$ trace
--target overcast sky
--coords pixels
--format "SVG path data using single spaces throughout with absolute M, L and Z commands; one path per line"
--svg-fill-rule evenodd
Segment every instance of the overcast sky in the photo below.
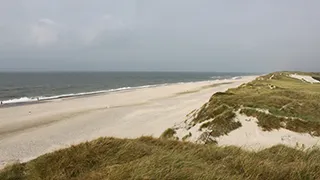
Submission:
M 0 0 L 0 71 L 31 71 L 62 70 L 115 71 L 119 70 L 126 71 L 226 71 L 249 72 L 264 72 L 280 70 L 291 70 L 320 71 L 320 0 L 268 0 L 262 1 L 250 0 L 231 0 L 227 1 L 203 0 L 39 0 Z

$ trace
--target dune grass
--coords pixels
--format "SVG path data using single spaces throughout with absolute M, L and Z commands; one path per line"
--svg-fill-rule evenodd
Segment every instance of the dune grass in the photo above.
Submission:
M 258 125 L 264 129 L 262 130 L 269 130 L 283 128 L 296 132 L 303 133 L 308 133 L 314 136 L 320 136 L 320 124 L 319 122 L 309 121 L 305 121 L 297 118 L 293 118 L 280 116 L 276 116 L 272 114 L 267 114 L 263 112 L 257 111 L 253 109 L 243 109 L 239 112 L 241 113 L 251 117 L 256 117 L 259 121 L 258 120 Z
M 291 179 L 320 179 L 320 150 L 315 149 L 303 151 L 296 149 L 286 147 L 280 145 L 257 152 L 253 152 L 245 151 L 238 147 L 219 147 L 214 145 L 194 144 L 186 142 L 162 139 L 156 139 L 149 137 L 142 137 L 137 139 L 126 139 L 102 138 L 89 142 L 84 143 L 41 156 L 36 159 L 26 163 L 18 164 L 8 167 L 0 172 L 0 180 L 49 180 L 53 179 L 66 180 L 88 180 L 108 179 L 112 180 L 135 179 L 180 179 L 184 180 L 191 179 L 266 179 L 270 180 Z
M 232 110 L 228 110 L 224 112 L 217 116 L 212 120 L 202 124 L 200 127 L 200 130 L 204 128 L 207 128 L 211 130 L 209 134 L 213 137 L 217 137 L 222 135 L 226 135 L 233 130 L 237 129 L 237 128 L 241 127 L 241 123 L 233 120 L 236 115 Z
M 231 111 L 235 112 L 239 110 L 246 115 L 256 117 L 258 120 L 258 125 L 264 129 L 269 131 L 274 129 L 285 128 L 297 132 L 309 133 L 316 136 L 320 136 L 320 84 L 314 83 L 316 84 L 308 83 L 288 76 L 293 72 L 276 72 L 260 77 L 253 81 L 236 88 L 223 92 L 215 93 L 205 105 L 193 115 L 192 125 L 213 119 L 210 123 L 220 124 L 225 128 L 226 128 L 224 132 L 229 132 L 242 125 L 235 126 L 236 121 L 232 120 L 233 116 L 226 116 L 224 121 L 219 120 L 220 115 Z M 220 126 L 210 126 L 208 124 L 202 125 L 207 127 L 212 131 L 220 131 Z M 317 73 L 303 73 L 303 75 L 309 75 L 315 77 L 320 75 Z M 268 114 L 264 113 L 258 110 L 268 111 Z
M 167 139 L 175 139 L 174 134 L 175 136 L 176 132 L 174 129 L 170 128 L 166 129 L 161 135 L 160 138 Z

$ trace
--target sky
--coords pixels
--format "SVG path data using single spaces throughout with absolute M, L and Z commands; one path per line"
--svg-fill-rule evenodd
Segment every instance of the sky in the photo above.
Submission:
M 217 1 L 212 0 L 53 0 L 0 0 L 0 71 L 199 71 L 232 72 L 266 72 L 284 70 L 320 71 L 320 1 L 314 0 L 303 1 L 299 0 L 242 0 Z

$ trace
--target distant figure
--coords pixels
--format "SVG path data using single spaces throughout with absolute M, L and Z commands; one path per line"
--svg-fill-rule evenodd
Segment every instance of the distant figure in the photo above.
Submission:
M 3 102 L 1 100 L 0 105 L 3 105 Z
M 39 97 L 37 97 L 37 101 L 39 101 Z

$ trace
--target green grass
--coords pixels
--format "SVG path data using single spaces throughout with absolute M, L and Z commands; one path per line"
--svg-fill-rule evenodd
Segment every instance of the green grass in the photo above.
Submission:
M 89 142 L 84 143 L 41 156 L 36 159 L 26 163 L 18 164 L 8 167 L 0 172 L 0 180 L 47 180 L 51 179 L 68 180 L 88 180 L 108 179 L 112 180 L 135 179 L 179 179 L 183 180 L 190 179 L 264 179 L 272 180 L 289 179 L 320 179 L 320 150 L 315 149 L 303 151 L 283 146 L 276 146 L 257 152 L 253 152 L 245 151 L 237 147 L 220 147 L 213 145 L 203 145 L 177 141 L 161 139 L 156 139 L 149 137 L 143 137 L 136 139 L 126 139 L 102 138 Z
M 288 76 L 292 72 L 276 72 L 260 77 L 253 81 L 243 85 L 237 88 L 231 89 L 225 92 L 221 92 L 215 93 L 203 107 L 193 115 L 192 125 L 217 118 L 223 113 L 232 111 L 235 112 L 240 110 L 247 115 L 257 117 L 259 126 L 266 130 L 270 130 L 284 128 L 297 132 L 309 133 L 316 136 L 320 136 L 320 84 L 311 84 Z M 225 121 L 221 121 L 221 126 L 230 128 L 224 132 L 231 132 L 236 126 L 232 125 L 235 123 L 230 117 L 226 117 Z M 269 114 L 264 113 L 257 111 L 253 112 L 249 112 L 250 107 L 252 110 L 257 109 L 268 110 Z M 220 126 L 208 126 L 211 131 L 220 131 Z M 300 74 L 313 76 L 314 77 L 320 77 L 319 73 L 300 73 Z

